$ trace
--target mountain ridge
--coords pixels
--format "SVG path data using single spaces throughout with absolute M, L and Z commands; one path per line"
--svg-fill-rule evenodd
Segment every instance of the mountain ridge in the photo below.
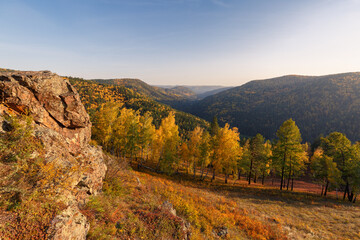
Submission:
M 289 118 L 293 118 L 302 130 L 303 139 L 306 141 L 313 141 L 321 134 L 327 134 L 333 131 L 338 131 L 343 132 L 353 141 L 360 139 L 360 131 L 357 130 L 356 123 L 360 118 L 360 72 L 351 72 L 318 76 L 287 75 L 275 78 L 258 80 L 251 81 L 245 84 L 213 95 L 205 98 L 181 109 L 208 120 L 211 120 L 213 116 L 218 116 L 219 122 L 223 124 L 227 122 L 234 126 L 238 127 L 241 133 L 246 135 L 253 136 L 257 133 L 261 133 L 268 138 L 274 138 L 276 129 L 281 125 L 281 123 Z

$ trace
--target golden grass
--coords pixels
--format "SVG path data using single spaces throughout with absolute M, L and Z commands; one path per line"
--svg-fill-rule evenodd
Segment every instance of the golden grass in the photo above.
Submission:
M 175 219 L 168 215 L 159 213 L 159 207 L 166 200 L 172 203 L 179 216 L 191 224 L 192 239 L 218 239 L 215 233 L 225 226 L 229 232 L 225 239 L 360 239 L 360 204 L 352 204 L 332 199 L 324 199 L 316 194 L 299 192 L 281 191 L 270 186 L 257 186 L 241 184 L 225 184 L 219 181 L 212 182 L 206 181 L 194 181 L 190 176 L 182 174 L 171 177 L 151 172 L 139 171 L 134 171 L 124 166 L 119 170 L 117 162 L 108 163 L 109 169 L 105 182 L 103 194 L 93 198 L 83 210 L 91 222 L 91 229 L 88 236 L 89 239 L 182 239 L 183 236 Z
M 286 233 L 289 239 L 360 239 L 360 207 L 359 203 L 354 204 L 337 200 L 336 201 L 335 194 L 327 198 L 321 197 L 317 194 L 297 191 L 280 191 L 274 186 L 248 185 L 243 182 L 232 184 L 224 184 L 221 179 L 212 183 L 208 182 L 193 181 L 191 177 L 184 176 L 180 178 L 172 179 L 168 177 L 156 175 L 157 177 L 166 178 L 183 186 L 190 188 L 194 188 L 202 194 L 209 195 L 213 198 L 224 198 L 228 201 L 235 202 L 238 207 L 245 210 L 255 219 L 261 222 L 269 222 L 278 223 Z M 147 174 L 155 175 L 152 172 Z

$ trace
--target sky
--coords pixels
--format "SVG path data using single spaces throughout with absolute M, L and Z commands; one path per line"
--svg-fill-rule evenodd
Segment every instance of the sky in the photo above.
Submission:
M 0 0 L 0 67 L 23 70 L 49 70 L 64 76 L 74 76 L 88 79 L 99 78 L 138 78 L 150 84 L 163 85 L 213 85 L 238 86 L 251 80 L 275 77 L 289 74 L 316 75 L 360 71 L 360 0 Z

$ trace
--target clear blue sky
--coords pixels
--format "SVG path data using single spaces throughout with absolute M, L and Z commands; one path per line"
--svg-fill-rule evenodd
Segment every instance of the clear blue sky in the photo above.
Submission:
M 360 0 L 0 0 L 0 67 L 25 70 L 40 70 L 47 69 L 62 75 L 69 75 L 87 78 L 107 78 L 128 77 L 139 78 L 151 84 L 232 85 L 240 85 L 250 80 L 274 77 L 287 74 L 296 74 L 317 75 L 353 71 L 360 71 Z

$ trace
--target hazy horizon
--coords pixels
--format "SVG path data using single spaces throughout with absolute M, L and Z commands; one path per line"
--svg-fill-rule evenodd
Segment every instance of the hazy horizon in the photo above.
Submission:
M 50 70 L 61 75 L 74 76 L 88 79 L 105 78 L 138 78 L 152 85 L 207 85 L 238 86 L 252 80 L 272 78 L 290 74 L 303 75 L 324 75 L 359 71 L 360 56 L 360 0 L 315 0 L 294 1 L 276 0 L 272 1 L 200 0 L 85 0 L 74 1 L 64 0 L 45 1 L 35 0 L 18 0 L 10 1 L 0 0 L 0 20 L 3 24 L 0 39 L 0 66 L 8 68 L 24 70 Z

